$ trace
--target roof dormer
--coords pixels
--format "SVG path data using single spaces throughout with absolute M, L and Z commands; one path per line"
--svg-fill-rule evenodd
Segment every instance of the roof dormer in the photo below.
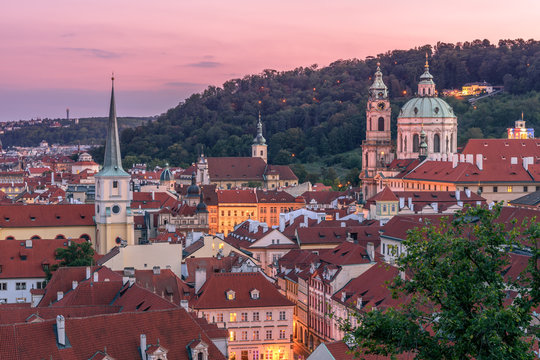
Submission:
M 235 291 L 233 290 L 229 290 L 227 291 L 226 292 L 226 296 L 227 300 L 235 300 L 236 296 L 235 295 Z
M 260 294 L 259 290 L 255 289 L 252 289 L 250 292 L 250 297 L 255 300 L 259 299 L 260 295 Z

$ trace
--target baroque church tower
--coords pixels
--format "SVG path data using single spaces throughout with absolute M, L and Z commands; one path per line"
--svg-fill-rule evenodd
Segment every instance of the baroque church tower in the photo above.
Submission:
M 391 123 L 391 112 L 390 103 L 388 97 L 388 90 L 382 79 L 382 74 L 379 63 L 376 69 L 374 83 L 370 86 L 366 112 L 366 138 L 362 143 L 362 170 L 360 176 L 363 185 L 364 198 L 368 198 L 376 193 L 376 186 L 374 177 L 378 172 L 386 169 L 388 164 L 393 161 L 394 157 L 392 150 L 390 125 Z
M 112 86 L 109 116 L 103 169 L 95 176 L 96 182 L 95 215 L 96 227 L 97 227 L 95 249 L 100 254 L 104 254 L 111 250 L 114 246 L 118 246 L 123 244 L 134 245 L 134 224 L 131 206 L 132 192 L 130 188 L 130 175 L 122 168 L 114 92 L 114 78 L 112 78 Z
M 255 138 L 254 139 L 252 146 L 252 157 L 258 157 L 262 158 L 267 164 L 267 146 L 265 138 L 263 136 L 262 131 L 262 127 L 261 116 L 259 112 L 259 117 L 257 125 L 257 134 Z

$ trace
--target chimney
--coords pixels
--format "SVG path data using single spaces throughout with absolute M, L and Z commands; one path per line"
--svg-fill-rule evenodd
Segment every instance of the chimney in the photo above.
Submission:
M 304 227 L 308 227 L 308 216 L 306 215 L 304 215 Z
M 459 162 L 464 163 L 465 161 L 465 154 L 459 154 Z
M 375 252 L 374 245 L 372 242 L 368 242 L 366 247 L 367 253 L 369 257 L 371 262 L 374 262 L 375 260 Z
M 129 282 L 129 277 L 127 276 L 123 276 L 122 279 L 122 284 L 124 285 Z
M 94 282 L 98 282 L 99 278 L 99 276 L 97 272 L 94 272 L 93 275 L 93 280 Z
M 79 283 L 75 280 L 73 281 L 72 282 L 72 289 L 75 290 L 77 288 L 78 284 Z
M 340 215 L 338 211 L 337 213 L 336 211 L 335 220 L 339 220 L 340 219 Z
M 153 190 L 151 193 L 152 201 L 156 200 L 155 199 L 155 195 Z
M 66 344 L 65 324 L 65 320 L 64 316 L 60 315 L 57 315 L 56 320 L 57 340 L 60 345 L 65 346 Z
M 142 360 L 146 360 L 147 359 L 146 352 L 147 347 L 146 336 L 145 334 L 141 334 L 140 337 L 140 348 L 141 358 Z
M 341 222 L 340 225 L 343 229 L 344 228 L 346 227 L 346 223 L 345 222 Z
M 188 300 L 181 300 L 180 302 L 180 306 L 186 310 L 187 312 L 188 310 Z
M 357 301 L 356 305 L 358 309 L 361 309 L 363 305 L 363 301 L 361 297 L 357 299 Z
M 160 275 L 161 271 L 160 273 L 160 266 L 154 266 L 153 269 L 153 274 L 156 275 Z
M 442 156 L 442 161 L 446 162 L 446 161 L 450 160 L 448 158 L 448 155 L 445 153 L 443 153 Z
M 405 198 L 401 197 L 399 199 L 399 209 L 402 209 L 405 205 Z
M 471 190 L 469 189 L 465 189 L 465 191 L 467 198 L 470 198 L 471 194 Z
M 412 209 L 412 197 L 408 197 L 408 207 L 411 211 Z
M 346 299 L 346 293 L 344 290 L 341 294 L 341 302 L 344 302 Z
M 405 271 L 401 270 L 400 269 L 399 273 L 401 280 L 405 281 L 406 279 Z
M 91 269 L 88 265 L 86 268 L 86 275 L 85 279 L 89 279 L 91 275 Z
M 455 195 L 456 201 L 459 201 L 460 199 L 460 191 L 456 189 L 455 191 Z
M 459 155 L 457 154 L 453 154 L 452 159 L 452 168 L 456 168 L 458 164 L 458 159 Z
M 439 203 L 435 202 L 431 204 L 432 207 L 435 212 L 438 213 L 438 204 Z
M 136 279 L 135 277 L 130 277 L 129 279 L 128 277 L 129 287 L 130 287 L 135 283 Z
M 474 155 L 472 154 L 466 154 L 466 162 L 467 162 L 471 164 L 474 164 L 473 158 L 474 160 Z
M 285 219 L 285 214 L 280 214 L 279 217 L 279 231 L 282 232 L 285 230 L 285 224 L 286 220 Z
M 57 301 L 59 301 L 63 299 L 63 295 L 64 295 L 62 291 L 58 291 L 57 294 Z
M 26 248 L 31 248 L 33 247 L 32 240 L 26 240 L 25 245 Z
M 476 157 L 476 164 L 479 169 L 479 170 L 483 170 L 483 155 L 481 154 L 477 154 Z
M 198 293 L 199 291 L 206 281 L 206 268 L 197 268 L 195 272 L 195 293 Z
M 514 165 L 518 164 L 518 160 L 517 157 L 511 157 L 511 164 Z
M 534 157 L 524 157 L 523 160 L 523 166 L 526 171 L 528 171 L 528 166 L 533 164 L 534 162 Z

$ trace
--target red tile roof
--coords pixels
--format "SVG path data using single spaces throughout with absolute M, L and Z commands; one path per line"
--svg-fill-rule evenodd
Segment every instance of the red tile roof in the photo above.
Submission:
M 219 204 L 236 203 L 240 203 L 244 204 L 246 203 L 253 204 L 257 204 L 257 200 L 256 191 L 249 189 L 232 189 L 228 190 L 218 190 L 217 192 L 218 200 Z
M 264 307 L 293 306 L 293 303 L 284 297 L 273 284 L 268 281 L 262 273 L 256 272 L 254 273 L 224 273 L 214 274 L 208 279 L 199 292 L 198 298 L 194 300 L 192 305 L 194 309 L 212 309 Z M 252 289 L 257 289 L 260 293 L 259 299 L 252 299 L 250 293 Z M 235 300 L 227 300 L 226 292 L 230 290 L 235 291 Z
M 51 266 L 60 262 L 56 259 L 55 252 L 57 248 L 67 247 L 69 240 L 62 239 L 60 240 L 55 239 L 49 240 L 40 239 L 38 240 L 29 240 L 28 243 L 32 247 L 26 247 L 27 241 L 13 240 L 6 240 L 0 241 L 0 264 L 1 268 L 0 275 L 0 279 L 29 278 L 45 278 L 46 274 L 43 268 L 44 264 Z M 85 239 L 71 240 L 81 244 Z
M 106 348 L 109 355 L 117 360 L 126 359 L 140 359 L 140 334 L 145 334 L 149 347 L 158 343 L 168 350 L 169 359 L 189 360 L 187 349 L 191 341 L 197 341 L 200 337 L 209 347 L 209 358 L 214 360 L 226 360 L 195 319 L 182 308 L 169 310 L 101 315 L 81 318 L 66 318 L 65 323 L 66 338 L 69 346 L 63 350 L 58 348 L 55 327 L 55 320 L 47 320 L 43 322 L 28 324 L 4 325 L 0 326 L 0 359 L 47 359 L 51 357 L 55 359 L 72 360 L 89 359 L 99 351 Z
M 93 204 L 59 204 L 51 205 L 29 204 L 27 205 L 4 205 L 0 206 L 0 227 L 6 228 L 19 227 L 41 227 L 64 226 L 91 226 L 95 225 L 93 218 L 95 211 Z
M 211 181 L 225 181 L 229 180 L 252 181 L 263 181 L 263 177 L 267 164 L 262 158 L 256 157 L 207 157 L 209 174 Z
M 258 203 L 296 203 L 296 198 L 284 191 L 274 190 L 256 190 L 256 194 Z

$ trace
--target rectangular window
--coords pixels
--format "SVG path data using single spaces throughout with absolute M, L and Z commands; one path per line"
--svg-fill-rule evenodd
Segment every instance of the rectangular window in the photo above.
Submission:
M 244 312 L 242 313 L 241 314 L 241 321 L 243 322 L 247 322 L 248 320 L 248 313 Z
M 252 360 L 259 360 L 259 350 L 253 350 L 252 353 Z
M 218 313 L 217 316 L 217 322 L 223 322 L 223 313 Z
M 236 322 L 237 320 L 237 314 L 235 313 L 230 313 L 230 322 Z
M 283 330 L 283 329 L 279 331 L 279 339 L 285 339 L 286 337 L 286 330 Z
M 523 188 L 523 192 L 528 192 L 528 186 L 524 186 Z
M 493 187 L 493 191 L 494 193 L 498 192 L 498 187 L 496 186 Z
M 286 320 L 286 312 L 284 311 L 280 311 L 279 314 L 279 320 Z
M 266 320 L 270 321 L 271 319 L 272 321 L 272 312 L 266 312 Z
M 26 283 L 24 282 L 17 282 L 16 285 L 16 290 L 26 290 Z
M 266 330 L 266 340 L 271 340 L 272 338 L 272 330 Z
M 230 331 L 229 337 L 229 341 L 236 341 L 236 332 L 234 331 Z
M 241 334 L 241 340 L 248 340 L 248 336 L 247 333 L 248 335 L 247 331 L 242 331 Z
M 118 187 L 118 181 L 113 181 L 113 188 L 117 189 Z
M 253 333 L 252 339 L 255 340 L 259 340 L 259 330 L 254 330 Z
M 259 312 L 254 312 L 253 315 L 253 321 L 259 321 Z
M 513 191 L 513 187 L 511 186 L 507 186 L 507 192 L 512 192 Z
M 7 289 L 7 284 L 6 282 L 2 282 L 1 284 L 0 282 L 0 291 L 6 291 Z

